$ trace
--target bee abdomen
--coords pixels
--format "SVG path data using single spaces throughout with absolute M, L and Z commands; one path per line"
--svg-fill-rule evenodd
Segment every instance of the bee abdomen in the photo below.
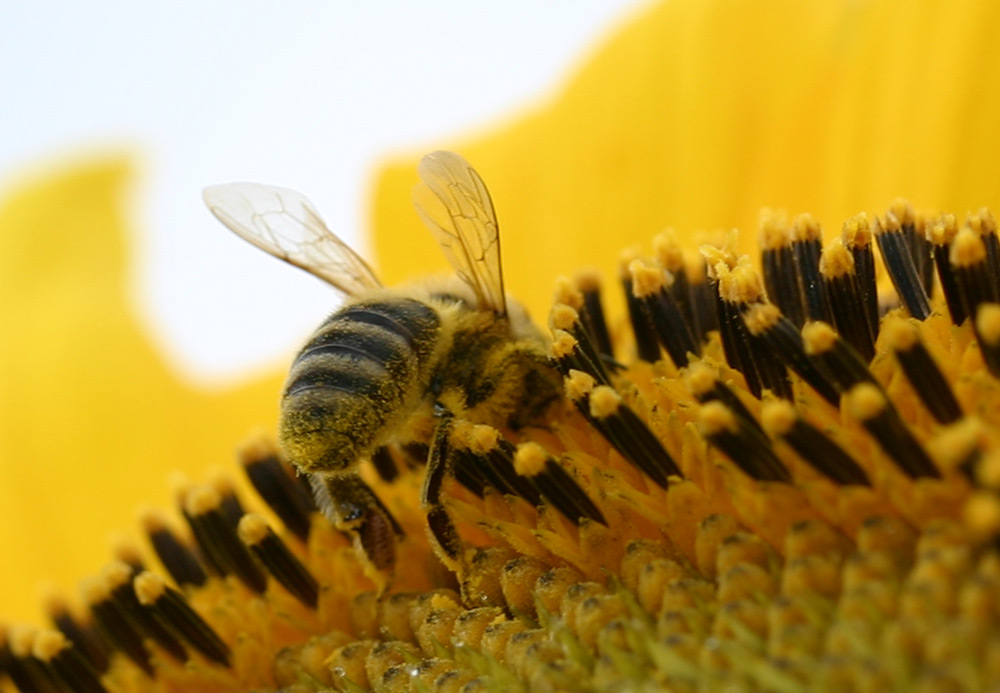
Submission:
M 329 318 L 319 328 L 294 361 L 286 384 L 282 406 L 281 439 L 286 452 L 294 463 L 307 472 L 344 470 L 371 451 L 383 428 L 401 409 L 408 394 L 413 391 L 433 350 L 440 325 L 438 313 L 430 306 L 412 299 L 396 299 L 352 304 Z

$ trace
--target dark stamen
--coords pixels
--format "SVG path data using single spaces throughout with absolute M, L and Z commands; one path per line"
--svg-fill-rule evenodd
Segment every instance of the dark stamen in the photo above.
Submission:
M 838 332 L 858 353 L 867 364 L 875 355 L 875 336 L 871 331 L 855 276 L 853 256 L 838 237 L 823 252 L 820 261 L 820 273 L 823 281 L 824 293 L 829 301 L 829 310 L 834 326 Z
M 761 481 L 777 481 L 789 483 L 792 479 L 787 469 L 775 454 L 770 442 L 763 434 L 758 426 L 750 425 L 721 402 L 713 401 L 702 406 L 699 412 L 698 421 L 699 432 L 713 445 L 723 452 L 742 470 L 752 478 Z
M 806 462 L 820 473 L 839 484 L 871 486 L 870 480 L 865 472 L 850 455 L 815 427 L 797 416 L 791 403 L 779 399 L 764 404 L 761 414 L 762 425 L 771 437 L 783 439 Z
M 950 262 L 950 246 L 958 232 L 957 224 L 954 216 L 949 214 L 940 217 L 928 225 L 926 231 L 928 239 L 932 246 L 932 251 L 935 265 L 946 303 L 953 322 L 957 325 L 961 325 L 968 316 L 962 303 L 961 293 Z
M 887 270 L 898 295 L 910 315 L 920 320 L 926 319 L 930 314 L 929 300 L 920 276 L 920 271 L 914 262 L 908 235 L 903 232 L 899 221 L 893 213 L 889 212 L 881 224 L 876 219 L 875 234 Z
M 109 652 L 107 644 L 103 641 L 93 629 L 77 621 L 71 614 L 68 606 L 63 600 L 56 598 L 49 605 L 48 610 L 51 621 L 55 626 L 76 648 L 87 660 L 92 668 L 99 673 L 106 671 L 109 663 Z
M 693 318 L 693 331 L 700 344 L 708 340 L 709 331 L 719 330 L 719 318 L 716 305 L 716 290 L 714 286 L 709 280 L 706 265 L 703 259 L 697 258 L 694 263 L 688 263 L 688 278 Z M 691 269 L 693 264 L 697 269 Z
M 98 673 L 94 670 L 88 661 L 60 631 L 42 631 L 36 638 L 34 646 L 34 654 L 42 662 L 46 664 L 60 681 L 73 693 L 106 693 L 107 689 L 101 684 Z
M 820 226 L 809 214 L 803 214 L 796 219 L 791 230 L 792 241 L 791 246 L 795 261 L 800 288 L 806 310 L 806 320 L 829 320 L 828 305 L 819 268 L 822 246 L 822 239 Z
M 194 551 L 171 531 L 167 525 L 166 520 L 160 513 L 151 510 L 143 513 L 141 522 L 153 548 L 162 564 L 177 584 L 181 586 L 189 585 L 202 586 L 207 580 L 207 576 Z
M 536 506 L 541 503 L 542 498 L 535 487 L 516 471 L 514 461 L 515 447 L 500 435 L 499 431 L 489 426 L 460 423 L 455 425 L 452 437 L 452 446 L 467 463 L 473 465 L 480 470 L 487 484 L 503 494 L 519 496 Z
M 749 410 L 739 398 L 734 390 L 718 379 L 713 369 L 701 363 L 694 363 L 687 370 L 685 374 L 685 382 L 689 390 L 699 403 L 704 404 L 713 401 L 720 401 L 735 414 L 754 426 L 760 426 Z
M 201 547 L 226 574 L 234 574 L 253 591 L 262 594 L 266 589 L 266 579 L 247 550 L 239 540 L 235 529 L 220 509 L 221 498 L 215 489 L 210 487 L 198 487 L 188 493 L 185 503 L 185 510 L 195 536 L 205 543 Z
M 871 383 L 860 383 L 845 394 L 846 410 L 853 418 L 859 421 L 876 440 L 884 452 L 893 459 L 899 468 L 913 478 L 926 477 L 941 478 L 940 473 L 921 444 L 917 441 L 879 387 Z
M 928 297 L 932 294 L 934 271 L 932 259 L 932 245 L 926 237 L 925 228 L 925 219 L 916 215 L 911 205 L 905 199 L 897 198 L 890 207 L 890 211 L 899 221 L 901 231 L 906 242 L 925 293 Z
M 576 285 L 582 296 L 582 305 L 577 309 L 580 313 L 583 324 L 599 353 L 613 358 L 613 349 L 601 301 L 599 279 L 595 273 L 579 273 L 576 278 Z
M 748 372 L 754 375 L 747 378 L 748 387 L 758 399 L 765 388 L 780 397 L 788 399 L 792 397 L 792 388 L 785 365 L 779 360 L 774 358 L 766 343 L 747 329 L 743 315 L 765 300 L 761 277 L 749 264 L 749 258 L 743 256 L 731 270 L 724 263 L 716 266 L 719 293 L 728 326 L 723 325 L 723 340 L 724 348 L 727 337 L 732 340 L 731 348 L 726 351 L 728 361 L 731 352 L 746 370 L 741 370 L 746 378 Z M 758 381 L 756 388 L 750 384 L 754 380 Z
M 876 384 L 876 380 L 860 356 L 830 325 L 820 322 L 806 324 L 802 331 L 803 345 L 806 353 L 822 372 L 830 377 L 841 394 L 855 385 L 862 382 Z
M 977 214 L 973 214 L 966 220 L 966 224 L 980 235 L 986 247 L 988 264 L 991 269 L 991 275 L 994 279 L 994 290 L 1000 296 L 1000 240 L 997 233 L 997 222 L 988 208 L 982 208 Z
M 162 577 L 150 572 L 143 572 L 134 579 L 134 589 L 139 602 L 153 613 L 157 620 L 172 629 L 175 633 L 196 650 L 213 662 L 226 666 L 230 664 L 231 651 L 210 626 L 197 613 L 187 602 L 181 593 L 167 586 Z
M 637 415 L 622 402 L 620 396 L 609 386 L 597 385 L 592 377 L 580 371 L 571 371 L 566 380 L 567 394 L 588 421 L 623 457 L 649 476 L 659 486 L 666 488 L 671 475 L 682 476 L 679 467 L 656 436 Z
M 889 346 L 894 352 L 907 379 L 922 402 L 938 423 L 945 425 L 955 422 L 962 417 L 962 411 L 947 380 L 921 340 L 917 327 L 902 319 L 888 320 L 885 329 Z
M 982 238 L 969 227 L 965 227 L 958 232 L 952 243 L 949 254 L 950 263 L 964 313 L 969 316 L 976 316 L 979 305 L 983 303 L 997 303 L 1000 299 L 997 294 L 995 274 L 999 268 L 989 266 L 986 246 Z
M 638 358 L 651 363 L 657 361 L 661 355 L 655 331 L 646 312 L 634 292 L 633 281 L 628 266 L 633 258 L 629 257 L 622 261 L 621 280 L 626 299 L 628 312 L 635 339 Z
M 647 267 L 641 261 L 637 260 L 630 265 L 633 289 L 647 315 L 659 342 L 667 352 L 676 367 L 680 368 L 687 365 L 689 354 L 699 355 L 700 348 L 690 330 L 679 305 L 666 287 L 671 283 L 671 278 L 660 268 Z
M 295 473 L 287 463 L 282 462 L 274 445 L 267 438 L 259 438 L 243 446 L 238 456 L 253 487 L 269 507 L 275 512 L 287 529 L 304 542 L 308 539 L 312 516 L 316 511 L 314 499 L 310 492 L 294 478 Z
M 37 632 L 31 629 L 14 629 L 8 633 L 0 633 L 0 671 L 5 672 L 21 692 L 37 693 L 65 693 L 66 690 L 55 673 L 47 663 L 42 661 L 33 653 Z
M 104 575 L 112 599 L 135 627 L 145 635 L 149 637 L 169 655 L 181 663 L 187 660 L 187 654 L 184 648 L 163 625 L 158 622 L 140 605 L 132 586 L 133 572 L 122 562 L 114 562 L 105 568 Z
M 255 556 L 267 569 L 274 578 L 302 603 L 315 610 L 318 604 L 318 583 L 301 561 L 290 551 L 286 545 L 261 516 L 254 514 L 247 514 L 241 518 L 238 528 L 239 537 Z
M 839 404 L 839 390 L 835 381 L 825 369 L 807 354 L 802 336 L 798 329 L 780 313 L 775 305 L 767 303 L 758 303 L 750 307 L 743 316 L 749 332 L 762 340 L 774 355 L 826 400 L 835 406 Z
M 514 465 L 518 475 L 530 480 L 544 499 L 568 519 L 578 524 L 581 518 L 586 518 L 607 525 L 604 516 L 571 475 L 553 459 L 537 443 L 525 443 L 518 446 L 514 458 Z
M 556 349 L 554 344 L 555 364 L 564 375 L 571 369 L 580 370 L 591 374 L 603 384 L 611 384 L 611 378 L 605 364 L 605 360 L 598 351 L 590 336 L 580 323 L 578 311 L 567 305 L 556 303 L 550 313 L 550 325 L 555 341 L 561 341 L 560 349 Z M 562 340 L 561 334 L 569 336 L 571 341 Z
M 874 254 L 872 247 L 872 233 L 867 215 L 862 212 L 844 223 L 841 236 L 843 244 L 851 253 L 854 263 L 854 271 L 858 292 L 873 339 L 878 337 L 880 325 Z
M 760 242 L 764 284 L 769 298 L 780 308 L 783 315 L 800 329 L 806 319 L 806 312 L 799 284 L 799 278 L 792 245 L 792 237 L 784 219 L 772 213 L 766 213 L 761 216 L 760 229 Z
M 666 288 L 683 315 L 683 321 L 688 327 L 691 334 L 700 345 L 701 341 L 696 314 L 692 301 L 691 281 L 688 275 L 688 268 L 684 253 L 674 231 L 669 229 L 654 238 L 653 245 L 656 261 L 662 269 L 666 270 L 673 279 Z
M 148 651 L 143 646 L 141 634 L 129 619 L 122 606 L 112 598 L 111 589 L 106 578 L 91 578 L 82 584 L 84 602 L 88 605 L 99 633 L 116 649 L 123 653 L 150 677 L 154 677 L 154 672 Z

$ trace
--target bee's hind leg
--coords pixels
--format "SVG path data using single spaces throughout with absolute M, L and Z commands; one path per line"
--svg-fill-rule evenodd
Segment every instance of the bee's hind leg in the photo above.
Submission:
M 353 535 L 367 559 L 378 572 L 388 574 L 393 570 L 396 555 L 395 538 L 403 534 L 402 529 L 374 492 L 355 474 L 346 474 L 341 476 L 312 474 L 310 479 L 318 505 L 334 526 Z
M 433 544 L 439 557 L 448 569 L 458 574 L 461 579 L 462 560 L 464 548 L 456 528 L 441 501 L 441 493 L 444 480 L 451 474 L 451 451 L 450 440 L 453 416 L 448 412 L 439 411 L 432 444 L 429 452 L 426 471 L 421 498 L 422 506 L 427 513 L 427 524 Z

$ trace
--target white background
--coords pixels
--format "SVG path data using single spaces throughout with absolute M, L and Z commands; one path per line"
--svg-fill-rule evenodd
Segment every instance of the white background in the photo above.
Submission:
M 335 304 L 332 292 L 318 281 L 275 260 L 230 235 L 203 209 L 199 190 L 208 184 L 248 179 L 291 187 L 311 196 L 332 228 L 364 253 L 364 212 L 374 167 L 388 154 L 398 149 L 435 148 L 437 141 L 480 130 L 535 103 L 560 86 L 616 27 L 634 13 L 641 0 L 507 1 L 503 2 L 283 2 L 256 0 L 180 2 L 123 1 L 66 3 L 0 0 L 0 192 L 20 175 L 42 163 L 94 152 L 133 153 L 141 165 L 131 222 L 138 231 L 130 289 L 135 308 L 171 363 L 181 374 L 207 384 L 221 384 L 247 370 L 284 359 Z

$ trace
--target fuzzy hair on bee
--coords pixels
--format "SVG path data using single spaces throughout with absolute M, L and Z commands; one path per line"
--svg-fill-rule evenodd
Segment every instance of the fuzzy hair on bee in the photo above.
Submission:
M 538 420 L 547 407 L 561 396 L 561 379 L 549 361 L 545 339 L 520 305 L 504 296 L 498 223 L 489 192 L 477 172 L 457 153 L 438 151 L 424 157 L 417 168 L 421 181 L 414 190 L 415 206 L 455 271 L 455 277 L 384 288 L 368 264 L 327 227 L 310 201 L 295 190 L 249 183 L 236 183 L 205 188 L 204 199 L 211 212 L 233 232 L 267 252 L 324 280 L 345 295 L 343 304 L 318 327 L 293 361 L 282 394 L 278 441 L 287 459 L 301 472 L 309 475 L 319 505 L 335 526 L 353 535 L 362 555 L 381 573 L 391 573 L 395 559 L 395 540 L 402 532 L 392 515 L 358 473 L 360 464 L 391 443 L 420 443 L 430 447 L 422 496 L 431 536 L 444 563 L 455 570 L 463 551 L 458 535 L 440 500 L 443 481 L 448 472 L 448 439 L 453 419 L 516 429 Z

